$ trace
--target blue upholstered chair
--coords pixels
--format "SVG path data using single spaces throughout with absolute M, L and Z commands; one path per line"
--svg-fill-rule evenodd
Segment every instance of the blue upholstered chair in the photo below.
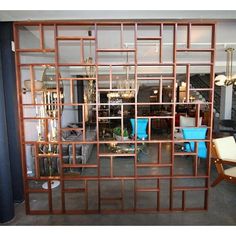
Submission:
M 146 118 L 138 118 L 137 121 L 137 138 L 141 140 L 147 139 L 148 135 L 146 131 L 147 126 L 148 122 L 148 119 Z M 136 123 L 135 119 L 131 118 L 130 120 L 132 127 L 132 131 L 131 135 L 134 136 L 135 134 L 136 129 L 135 128 Z
M 183 138 L 186 139 L 190 140 L 193 139 L 193 140 L 204 139 L 206 138 L 207 128 L 203 127 L 194 127 L 192 128 L 183 128 L 182 130 L 183 134 Z M 205 142 L 198 142 L 198 157 L 201 158 L 206 158 L 207 156 L 207 148 Z M 184 145 L 184 150 L 187 152 L 194 152 L 195 150 L 195 143 L 193 142 L 186 142 Z

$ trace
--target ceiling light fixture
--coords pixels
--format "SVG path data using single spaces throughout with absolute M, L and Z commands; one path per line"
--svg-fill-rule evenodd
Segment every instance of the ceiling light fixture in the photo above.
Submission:
M 235 84 L 236 84 L 236 73 L 234 76 L 232 72 L 233 57 L 233 53 L 235 49 L 233 48 L 228 48 L 225 50 L 227 53 L 226 71 L 226 75 L 219 75 L 215 77 L 215 84 L 218 86 L 229 86 Z

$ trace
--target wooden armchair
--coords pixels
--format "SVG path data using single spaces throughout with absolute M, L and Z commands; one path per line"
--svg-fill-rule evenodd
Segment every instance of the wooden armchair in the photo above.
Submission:
M 213 158 L 218 174 L 218 176 L 212 184 L 211 186 L 213 187 L 215 186 L 223 180 L 225 180 L 231 182 L 236 183 L 236 167 L 227 168 L 226 170 L 224 165 L 234 165 L 236 166 L 236 144 L 233 136 L 228 136 L 230 137 L 218 138 L 213 140 L 213 145 L 212 152 Z

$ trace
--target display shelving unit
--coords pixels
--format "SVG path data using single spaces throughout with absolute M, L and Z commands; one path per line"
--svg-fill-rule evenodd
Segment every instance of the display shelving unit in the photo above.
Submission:
M 87 22 L 73 21 L 44 21 L 40 22 L 15 22 L 14 27 L 15 50 L 21 145 L 21 154 L 24 177 L 25 205 L 27 214 L 77 214 L 172 211 L 208 210 L 210 163 L 210 153 L 211 149 L 214 91 L 215 31 L 215 23 L 200 22 L 118 21 Z M 82 115 L 81 127 L 72 129 L 82 132 L 82 141 L 63 141 L 62 132 L 71 128 L 62 127 L 62 117 L 36 116 L 37 115 L 26 116 L 25 108 L 34 110 L 38 107 L 52 106 L 52 104 L 38 103 L 34 99 L 39 96 L 35 88 L 35 80 L 38 68 L 43 69 L 44 65 L 56 67 L 57 98 L 60 98 L 60 82 L 67 83 L 69 87 L 69 99 L 63 103 L 58 99 L 53 105 L 60 115 L 62 106 L 81 107 Z M 203 170 L 198 165 L 197 149 L 192 154 L 176 150 L 176 146 L 187 141 L 174 139 L 174 131 L 182 127 L 175 126 L 176 106 L 189 106 L 195 107 L 196 126 L 200 126 L 199 120 L 201 107 L 207 104 L 209 111 L 209 118 L 206 125 L 208 130 L 206 140 L 193 140 L 196 144 L 201 141 L 207 142 L 208 153 Z M 144 140 L 135 139 L 126 141 L 105 140 L 99 136 L 99 123 L 102 119 L 111 120 L 116 119 L 120 120 L 121 128 L 124 129 L 123 114 L 126 105 L 133 107 L 135 120 L 144 117 L 148 119 L 148 138 Z M 113 73 L 116 69 L 128 66 L 133 68 L 132 76 L 135 82 L 134 102 L 120 102 L 121 116 L 100 117 L 98 112 L 101 106 L 114 105 L 118 104 L 99 103 L 99 91 L 116 92 L 126 91 L 113 86 L 115 78 Z M 85 103 L 75 102 L 74 85 L 79 80 L 85 81 L 92 80 L 96 81 L 96 102 L 88 104 L 96 109 L 96 140 L 86 140 L 86 132 Z M 90 65 L 96 67 L 96 76 L 92 78 L 80 78 L 59 76 L 62 68 L 82 68 L 89 65 L 84 62 L 88 52 L 88 42 L 93 43 L 92 53 L 95 61 Z M 159 97 L 158 102 L 138 102 L 138 85 L 150 81 L 158 85 Z M 194 88 L 190 87 L 192 70 L 196 67 L 208 68 L 210 78 L 210 85 L 206 88 Z M 77 144 L 90 144 L 95 146 L 96 159 L 95 163 L 76 163 L 76 148 Z M 168 138 L 163 139 L 152 134 L 152 120 L 168 120 L 170 125 L 170 133 Z M 122 157 L 132 159 L 133 174 L 125 175 L 115 173 L 116 157 Z M 138 162 L 138 146 L 144 143 L 157 149 L 155 161 L 151 161 L 147 158 L 144 162 Z M 42 175 L 40 171 L 40 161 L 42 157 L 50 158 L 58 163 L 58 172 L 53 175 Z M 176 100 L 176 87 L 178 70 L 184 70 L 186 86 L 186 98 L 185 102 Z M 27 130 L 26 123 L 32 120 L 35 131 L 39 120 L 43 121 L 44 127 L 44 140 L 26 138 L 27 134 L 34 130 Z M 176 172 L 176 164 L 179 159 L 185 160 L 183 156 L 191 156 L 193 160 L 193 172 Z M 134 147 L 134 151 L 130 153 L 113 153 L 103 147 L 114 143 L 119 145 L 131 143 Z M 170 106 L 168 115 L 158 114 L 140 115 L 144 106 Z M 203 90 L 209 93 L 207 102 L 203 103 L 190 101 L 190 94 L 192 90 L 199 91 Z M 34 164 L 35 174 L 31 177 L 27 172 L 27 158 L 26 151 L 29 144 L 34 153 Z M 26 70 L 31 81 L 30 102 L 25 102 L 22 91 Z M 73 45 L 79 43 L 79 48 L 76 54 L 77 58 L 62 60 L 63 54 L 63 45 L 68 44 L 68 50 L 73 51 Z M 203 43 L 201 47 L 195 47 L 194 42 L 197 31 L 200 39 L 202 32 L 208 31 L 208 44 Z M 72 146 L 72 160 L 69 164 L 63 162 L 63 146 L 67 144 Z M 113 48 L 107 48 L 103 40 L 113 40 L 106 35 L 115 32 L 119 42 Z M 64 170 L 68 169 L 80 168 L 93 170 L 95 174 L 69 174 Z M 48 135 L 51 131 L 49 127 L 52 119 L 56 121 L 57 135 L 56 140 L 49 140 Z M 58 151 L 41 153 L 37 151 L 40 145 L 56 145 Z M 141 46 L 154 44 L 156 54 L 150 59 Z M 172 90 L 168 101 L 163 101 L 163 88 L 166 83 L 171 86 Z M 80 208 L 70 207 L 70 197 L 79 193 Z M 101 87 L 101 73 L 108 67 L 108 75 L 105 80 L 109 87 Z M 103 158 L 110 162 L 108 173 L 104 176 L 102 163 Z M 60 180 L 60 186 L 57 190 L 50 187 L 53 180 Z M 33 199 L 40 194 L 41 205 L 35 207 Z M 37 38 L 37 44 L 27 48 L 27 42 Z M 169 147 L 168 160 L 163 153 L 163 148 Z M 48 182 L 48 189 L 41 189 L 41 183 Z M 154 71 L 150 77 L 146 75 L 142 70 Z M 208 54 L 208 61 L 199 59 L 204 54 Z M 109 55 L 114 56 L 114 60 L 104 60 Z M 131 56 L 130 62 L 125 61 L 127 53 Z M 92 30 L 92 36 L 85 35 L 88 30 Z M 150 197 L 153 201 L 142 204 Z M 197 55 L 198 60 L 190 60 Z M 193 205 L 189 198 L 195 199 Z M 109 196 L 106 192 L 113 192 Z M 126 41 L 132 39 L 131 43 Z

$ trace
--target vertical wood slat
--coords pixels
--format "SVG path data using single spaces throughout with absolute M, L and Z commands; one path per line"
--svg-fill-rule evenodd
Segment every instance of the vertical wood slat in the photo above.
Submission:
M 170 194 L 169 201 L 169 210 L 172 211 L 173 209 L 173 187 L 174 187 L 173 183 L 173 179 L 169 179 L 170 186 L 169 187 L 169 196 Z
M 176 78 L 177 80 L 176 70 L 177 46 L 177 31 L 178 27 L 177 23 L 174 24 L 173 33 L 173 60 L 174 64 L 173 69 L 173 75 L 175 79 L 174 80 L 173 85 L 174 89 L 173 96 L 174 96 L 173 103 L 173 115 L 175 118 L 176 100 L 176 88 L 175 90 L 176 84 Z M 174 174 L 174 160 L 175 146 L 174 139 L 175 123 L 175 119 L 172 119 L 172 132 L 171 137 L 172 141 L 171 148 L 171 162 L 170 175 L 173 176 Z M 173 195 L 174 197 L 173 190 L 173 181 L 171 178 L 170 183 L 170 194 L 169 205 L 171 211 L 173 207 Z
M 75 143 L 72 143 L 72 162 L 74 166 L 76 163 L 76 150 Z
M 86 139 L 86 129 L 85 122 L 86 124 L 85 117 L 85 104 L 83 104 L 82 107 L 82 114 L 83 112 L 82 117 L 83 121 L 82 125 L 83 131 L 82 136 L 83 134 L 83 141 L 87 140 Z
M 121 179 L 121 209 L 124 210 L 124 179 Z
M 137 87 L 138 83 L 137 76 L 137 62 L 138 64 L 137 57 L 137 47 L 138 49 L 137 45 L 138 29 L 138 25 L 139 24 L 135 23 L 134 34 L 134 40 L 135 46 L 134 44 L 135 53 L 135 57 L 134 61 L 135 65 L 135 118 L 135 134 L 137 134 L 137 95 Z M 136 141 L 134 145 L 135 146 L 135 150 L 134 169 L 134 174 L 135 178 L 134 183 L 134 210 L 138 209 L 137 208 L 137 179 L 136 181 L 137 173 L 137 159 L 138 157 L 137 146 L 138 148 L 137 143 Z M 137 139 L 137 135 L 135 137 L 135 142 Z
M 174 117 L 174 119 L 172 119 L 172 126 L 171 139 L 174 143 L 175 126 L 175 122 L 176 106 L 177 98 L 176 93 L 177 88 L 176 85 L 177 81 L 176 68 L 176 49 L 177 51 L 176 45 L 177 41 L 176 37 L 177 31 L 177 24 L 175 24 L 173 30 L 173 60 L 174 64 L 173 69 L 173 75 L 174 79 L 173 83 L 172 98 L 173 105 L 172 106 L 172 113 Z M 172 160 L 172 164 L 173 162 L 174 154 L 173 153 Z
M 162 143 L 158 143 L 158 162 L 159 164 L 162 163 Z
M 40 178 L 39 165 L 39 160 L 38 151 L 36 150 L 39 150 L 39 146 L 38 143 L 35 143 L 34 148 L 35 163 L 35 176 L 36 178 Z
M 182 209 L 184 212 L 185 208 L 185 202 L 186 196 L 185 191 L 182 191 Z
M 48 132 L 49 134 L 48 130 L 49 132 L 48 125 L 48 121 L 44 119 L 43 118 L 44 129 L 45 135 L 45 139 L 48 140 Z
M 98 179 L 97 183 L 98 187 L 98 212 L 101 212 L 101 180 L 100 182 L 101 172 L 100 158 L 99 154 L 100 152 L 100 148 L 99 139 L 100 139 L 99 134 L 99 121 L 98 116 L 99 118 L 98 107 L 98 103 L 96 103 L 96 123 L 97 141 L 98 139 L 97 146 L 97 153 L 96 155 L 98 167 Z M 97 40 L 98 32 L 97 25 L 95 22 L 95 29 L 94 27 L 95 33 L 95 58 L 96 74 L 96 78 L 98 78 L 98 50 L 97 52 L 98 46 L 98 38 Z M 100 101 L 98 90 L 98 83 L 96 83 L 96 101 Z
M 160 46 L 159 49 L 160 47 L 159 54 L 159 63 L 163 63 L 162 57 L 163 45 L 163 24 L 160 24 L 160 38 L 161 36 L 159 43 L 160 41 Z
M 112 88 L 112 65 L 110 65 L 109 68 L 109 86 L 111 90 Z
M 159 191 L 157 191 L 157 211 L 161 210 L 160 209 L 160 180 L 158 177 L 157 182 L 157 189 L 159 189 Z
M 73 85 L 73 81 L 71 78 L 70 83 L 70 101 L 72 105 L 74 102 L 74 92 Z
M 85 195 L 84 193 L 85 201 L 85 209 L 87 212 L 88 208 L 88 182 L 85 178 L 84 182 L 85 186 Z
M 121 104 L 121 136 L 123 141 L 124 137 L 124 119 L 123 121 L 124 115 L 124 111 L 123 104 Z
M 61 209 L 63 214 L 64 214 L 66 210 L 65 207 L 65 182 L 63 178 L 63 176 L 60 180 L 61 190 Z M 60 167 L 61 169 L 62 170 L 63 170 L 62 165 L 62 163 Z M 63 173 L 62 171 L 61 173 Z
M 84 53 L 84 41 L 82 37 L 80 41 L 81 41 L 80 55 L 81 53 L 81 63 L 84 63 L 85 62 Z
M 196 104 L 196 116 L 195 114 L 196 124 L 194 124 L 198 127 L 201 126 L 200 121 L 200 104 L 198 104 L 200 103 Z M 202 118 L 203 120 L 203 117 Z
M 189 97 L 190 91 L 189 93 L 190 89 L 189 91 L 190 83 L 190 64 L 187 64 L 186 69 L 187 76 L 186 74 L 187 77 L 186 80 L 187 78 L 186 83 L 186 102 L 189 103 Z
M 30 74 L 31 88 L 31 98 L 32 104 L 35 104 L 35 77 L 34 68 L 31 64 L 30 69 Z
M 28 191 L 26 193 L 26 191 L 24 192 L 25 198 L 25 208 L 26 214 L 30 214 L 30 196 L 28 192 L 29 188 L 30 190 L 29 186 L 29 182 L 31 182 L 26 178 L 24 182 L 24 189 Z
M 151 124 L 152 120 L 149 116 L 148 121 L 148 140 L 151 140 Z
M 162 80 L 162 74 L 159 80 L 159 102 L 162 103 L 162 91 L 163 87 Z
M 52 191 L 51 180 L 49 180 L 47 181 L 48 189 L 48 196 L 49 210 L 51 213 L 53 211 L 52 196 Z
M 60 79 L 59 65 L 58 67 L 59 61 L 59 41 L 57 40 L 58 34 L 58 26 L 55 24 L 53 25 L 54 29 L 54 38 L 55 58 L 55 65 L 56 71 L 57 95 L 57 99 L 56 103 L 58 112 L 57 129 L 57 140 L 60 144 L 61 140 L 62 131 L 61 128 L 61 118 L 60 114 L 62 114 L 60 102 L 61 95 L 60 94 L 60 82 L 59 77 Z M 64 174 L 64 170 L 62 166 L 63 161 L 62 154 L 62 145 L 59 145 L 58 147 L 59 154 L 58 152 L 60 163 L 61 163 L 60 168 L 60 173 L 61 193 L 61 208 L 63 213 L 65 213 L 66 209 L 65 204 L 65 189 Z
M 211 60 L 212 64 L 210 74 L 210 86 L 212 89 L 210 92 L 210 100 L 211 104 L 210 109 L 210 124 L 208 123 L 210 127 L 208 134 L 209 139 L 212 140 L 213 120 L 213 116 L 214 102 L 213 104 L 214 98 L 214 91 L 215 83 L 214 85 L 215 72 L 214 68 L 216 51 L 216 26 L 214 23 L 212 26 L 211 44 L 211 48 L 214 49 L 211 53 Z M 209 190 L 208 190 L 210 187 L 210 178 L 208 177 L 209 178 L 205 180 L 205 185 L 207 188 L 204 195 L 204 209 L 207 210 L 208 210 L 209 202 Z M 212 146 L 210 142 L 209 146 L 207 159 L 207 176 L 210 176 L 211 166 L 211 160 L 210 156 L 212 152 Z
M 44 32 L 43 25 L 41 24 L 39 24 L 40 38 L 40 48 L 43 52 L 45 48 L 44 45 Z
M 197 153 L 195 157 L 194 155 L 194 176 L 197 176 L 198 172 L 198 147 L 199 145 L 198 144 L 200 143 L 196 142 L 195 143 L 195 151 L 194 149 L 195 153 Z
M 124 27 L 123 23 L 121 23 L 120 28 L 120 48 L 123 49 L 124 43 Z
M 187 27 L 187 48 L 190 49 L 191 45 L 191 23 L 189 23 Z
M 110 156 L 110 177 L 113 177 L 113 156 Z
M 23 185 L 24 189 L 25 207 L 26 213 L 29 214 L 30 212 L 30 201 L 28 191 L 29 187 L 28 184 L 29 182 L 27 178 L 27 172 L 26 155 L 25 144 L 24 146 L 25 134 L 23 118 L 22 94 L 21 80 L 22 82 L 20 67 L 17 65 L 21 64 L 20 55 L 17 51 L 17 49 L 21 48 L 19 46 L 19 30 L 18 26 L 14 23 L 13 31 L 14 37 L 15 47 L 16 51 L 15 56 L 15 62 L 16 78 L 16 82 L 17 98 L 18 108 L 17 112 L 19 123 L 19 127 L 20 147 L 21 159 L 23 178 L 24 178 Z

